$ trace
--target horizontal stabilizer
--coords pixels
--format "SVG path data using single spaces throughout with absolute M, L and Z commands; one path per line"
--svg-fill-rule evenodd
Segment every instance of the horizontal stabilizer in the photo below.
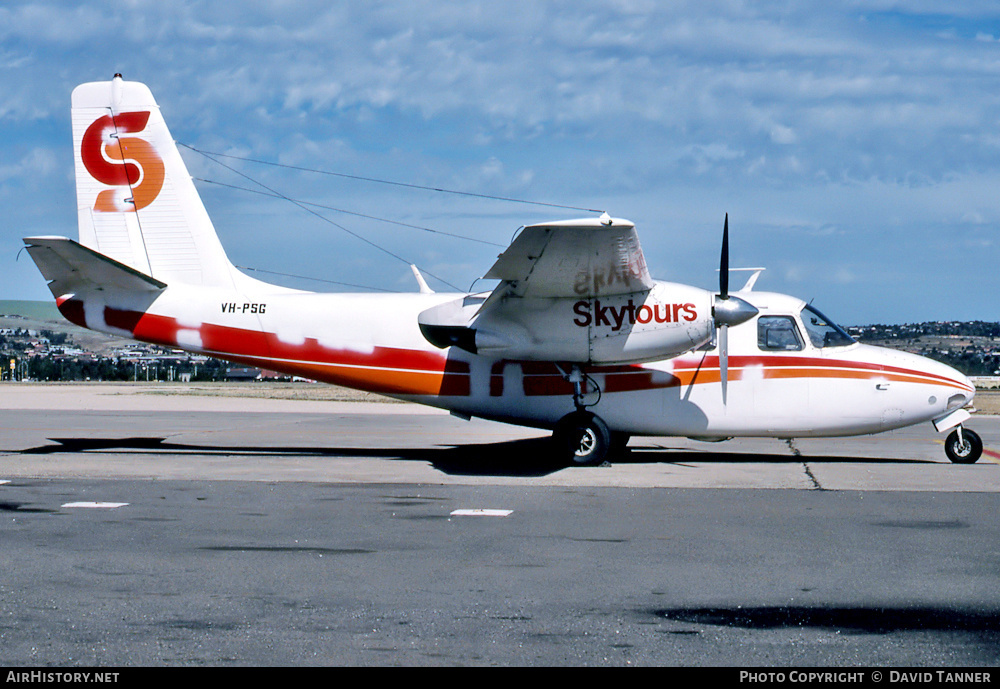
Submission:
M 55 297 L 93 290 L 116 290 L 136 292 L 157 292 L 167 287 L 165 283 L 82 245 L 75 241 L 64 237 L 33 237 L 23 239 L 29 253 L 44 277 L 49 283 L 49 287 Z

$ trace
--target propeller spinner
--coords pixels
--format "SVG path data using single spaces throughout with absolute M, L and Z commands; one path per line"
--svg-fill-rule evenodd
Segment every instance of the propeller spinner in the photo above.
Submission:
M 729 295 L 729 263 L 728 212 L 725 217 L 724 229 L 720 262 L 720 290 L 714 301 L 713 316 L 718 334 L 719 355 L 723 402 L 726 403 L 728 375 L 728 327 L 742 324 L 757 315 L 758 309 L 739 297 Z

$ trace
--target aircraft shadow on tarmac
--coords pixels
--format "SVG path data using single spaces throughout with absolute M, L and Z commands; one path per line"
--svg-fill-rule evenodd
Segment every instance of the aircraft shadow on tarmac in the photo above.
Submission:
M 85 452 L 179 454 L 240 457 L 283 456 L 340 458 L 345 457 L 390 459 L 428 462 L 437 470 L 450 475 L 530 477 L 547 475 L 566 468 L 568 464 L 560 456 L 551 438 L 546 437 L 514 440 L 496 443 L 412 448 L 307 447 L 238 445 L 234 446 L 173 443 L 162 437 L 127 437 L 123 438 L 48 438 L 53 444 L 21 450 L 21 454 L 56 454 Z M 933 464 L 928 460 L 839 456 L 811 456 L 791 454 L 705 451 L 644 445 L 640 440 L 610 464 L 667 464 L 683 466 L 706 462 L 784 464 L 794 463 Z
M 994 642 L 1000 633 L 1000 612 L 994 609 L 980 610 L 939 607 L 865 607 L 778 606 L 774 607 L 739 607 L 730 608 L 680 608 L 643 611 L 667 620 L 694 624 L 752 629 L 809 628 L 827 629 L 856 634 L 887 634 L 895 632 L 971 632 L 987 634 Z

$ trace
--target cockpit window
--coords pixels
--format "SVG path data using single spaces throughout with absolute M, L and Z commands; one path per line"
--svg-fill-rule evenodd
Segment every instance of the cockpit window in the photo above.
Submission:
M 786 316 L 760 316 L 758 320 L 758 345 L 761 350 L 774 351 L 798 351 L 803 349 L 803 341 L 793 318 Z
M 813 307 L 807 305 L 801 313 L 801 318 L 809 338 L 814 347 L 819 348 L 845 346 L 850 345 L 856 342 L 850 335 L 839 326 L 834 323 Z

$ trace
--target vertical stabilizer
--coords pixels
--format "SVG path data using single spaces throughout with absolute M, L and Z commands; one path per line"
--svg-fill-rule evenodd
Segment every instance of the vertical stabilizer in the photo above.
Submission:
M 164 282 L 227 286 L 233 286 L 235 270 L 231 267 L 209 217 L 150 90 L 144 84 L 124 81 L 119 74 L 112 81 L 81 84 L 71 94 L 80 243 L 117 261 Z

